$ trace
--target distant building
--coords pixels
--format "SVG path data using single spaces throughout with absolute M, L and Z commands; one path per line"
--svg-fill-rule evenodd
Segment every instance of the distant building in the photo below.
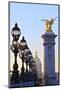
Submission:
M 42 77 L 42 69 L 41 62 L 38 56 L 37 49 L 35 52 L 35 57 L 34 58 L 36 65 L 37 73 L 38 79 L 41 79 Z

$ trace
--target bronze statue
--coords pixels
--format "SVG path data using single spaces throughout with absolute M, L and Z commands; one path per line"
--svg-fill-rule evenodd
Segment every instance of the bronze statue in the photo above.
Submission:
M 49 20 L 45 19 L 40 21 L 45 21 L 45 25 L 46 27 L 45 28 L 47 32 L 52 32 L 52 25 L 53 25 L 56 18 L 53 19 L 52 17 L 51 20 Z

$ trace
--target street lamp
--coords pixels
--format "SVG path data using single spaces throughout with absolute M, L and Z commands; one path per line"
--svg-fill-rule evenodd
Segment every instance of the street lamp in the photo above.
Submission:
M 29 57 L 31 53 L 30 48 L 29 50 L 28 45 L 25 50 L 25 54 L 26 58 L 25 62 L 26 64 L 26 72 L 28 72 L 28 67 L 29 61 Z
M 23 74 L 25 70 L 24 66 L 25 58 L 25 54 L 24 50 L 26 49 L 27 45 L 27 43 L 23 35 L 21 42 L 20 40 L 19 48 L 20 48 L 19 56 L 22 60 L 22 64 L 21 73 Z
M 16 23 L 12 30 L 11 35 L 12 33 L 13 39 L 14 41 L 18 41 L 21 34 L 21 32 L 19 28 L 17 23 Z
M 19 45 L 18 41 L 21 34 L 20 30 L 17 23 L 16 23 L 11 32 L 11 33 L 13 37 L 12 45 L 11 46 L 11 50 L 14 54 L 15 60 L 13 65 L 13 69 L 11 79 L 11 84 L 15 84 L 19 83 L 19 74 L 17 61 L 17 55 L 19 52 Z
M 24 51 L 25 58 L 26 68 L 25 77 L 26 75 L 26 81 L 30 81 L 34 79 L 30 78 L 33 77 L 32 72 L 31 73 L 28 69 L 28 66 L 30 63 L 32 56 L 32 54 L 29 48 L 27 47 L 29 46 L 27 46 Z

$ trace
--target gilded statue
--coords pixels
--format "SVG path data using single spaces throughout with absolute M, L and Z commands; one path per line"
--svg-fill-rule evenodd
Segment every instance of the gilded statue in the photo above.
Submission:
M 52 17 L 51 20 L 46 20 L 48 19 L 41 20 L 44 21 L 45 21 L 45 30 L 48 32 L 52 32 L 52 25 L 53 25 L 56 18 L 53 19 Z

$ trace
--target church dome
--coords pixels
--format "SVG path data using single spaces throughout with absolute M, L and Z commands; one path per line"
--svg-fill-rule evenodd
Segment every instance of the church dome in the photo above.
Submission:
M 41 61 L 38 56 L 37 50 L 35 51 L 35 55 L 34 59 L 36 64 L 37 74 L 39 79 L 40 79 L 42 75 L 41 76 L 42 72 L 42 68 Z

